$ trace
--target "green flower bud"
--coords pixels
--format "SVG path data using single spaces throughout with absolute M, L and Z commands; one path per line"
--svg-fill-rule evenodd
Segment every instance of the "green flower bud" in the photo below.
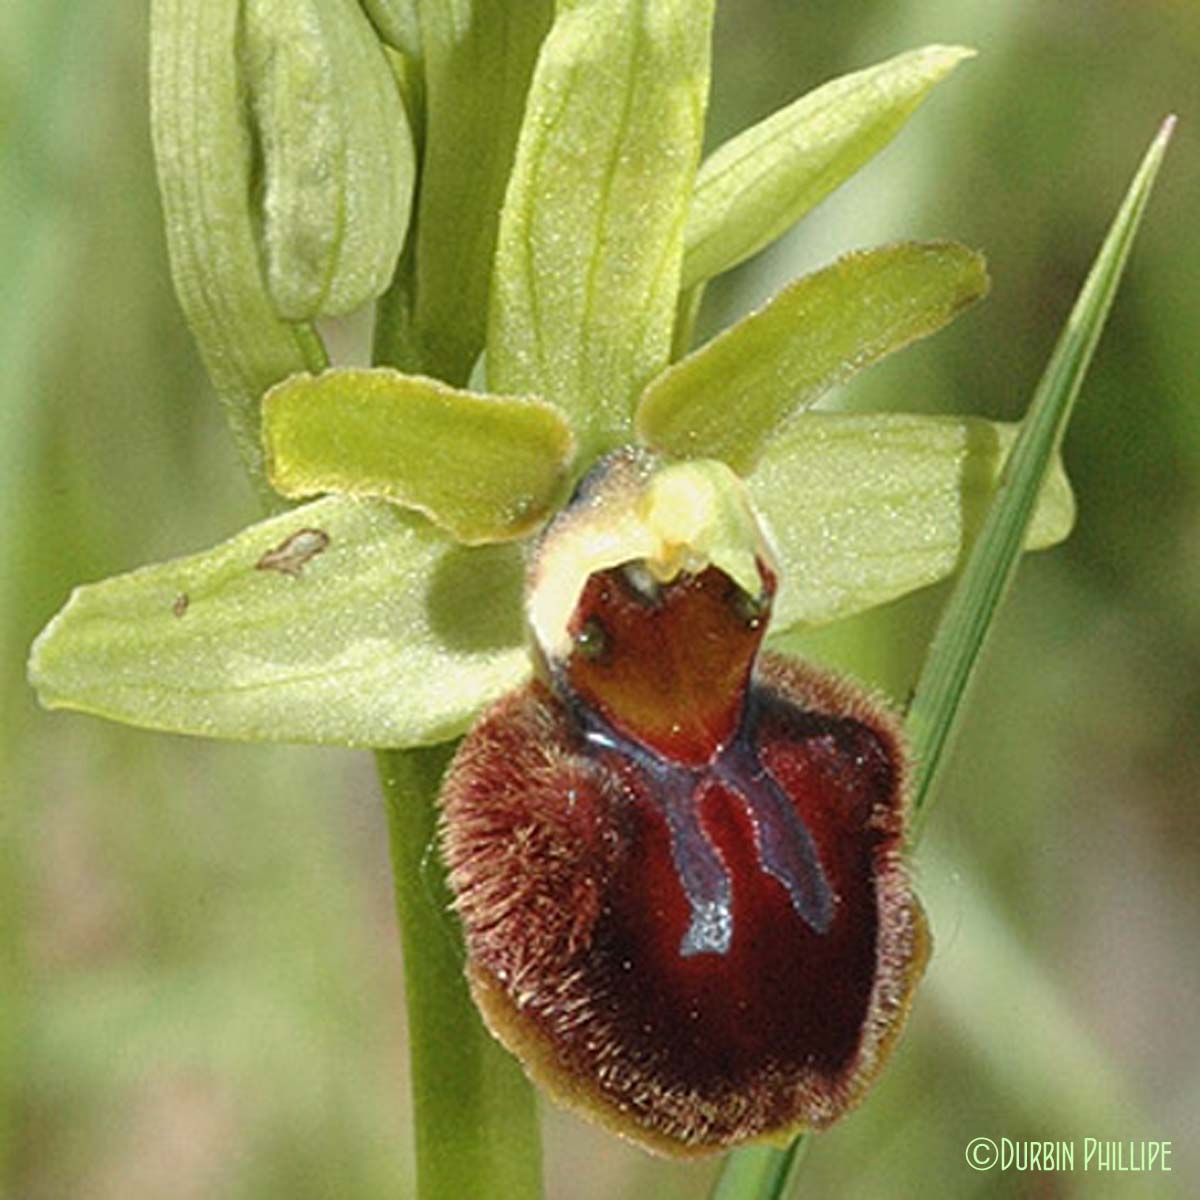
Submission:
M 421 36 L 416 0 L 361 0 L 362 7 L 374 25 L 379 37 L 389 45 L 415 58 L 421 55 Z
M 400 94 L 384 51 L 363 11 L 351 0 L 248 0 L 245 10 L 246 86 L 260 153 L 261 243 L 269 292 L 280 315 L 292 321 L 348 312 L 378 296 L 390 282 L 407 231 L 415 170 L 412 139 Z

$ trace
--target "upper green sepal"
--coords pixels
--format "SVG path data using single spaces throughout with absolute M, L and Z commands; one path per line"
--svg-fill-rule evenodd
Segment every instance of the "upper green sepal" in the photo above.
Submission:
M 463 544 L 513 540 L 531 532 L 547 515 L 564 490 L 573 451 L 573 434 L 555 408 L 535 400 L 495 396 L 456 389 L 433 378 L 406 375 L 387 368 L 346 368 L 292 377 L 270 390 L 264 400 L 263 426 L 269 478 L 279 492 L 293 498 L 328 492 L 380 497 L 423 512 Z
M 653 380 L 642 396 L 635 419 L 639 435 L 646 444 L 667 456 L 717 458 L 744 474 L 751 471 L 774 435 L 792 415 L 808 407 L 826 391 L 887 355 L 939 329 L 989 289 L 983 256 L 955 243 L 904 243 L 848 254 L 829 266 L 789 284 L 768 303 Z
M 701 163 L 686 228 L 682 286 L 687 289 L 732 267 L 772 242 L 855 172 L 894 137 L 932 88 L 975 51 L 963 47 L 930 45 L 829 82 L 726 142 Z
M 537 61 L 500 222 L 492 284 L 487 346 L 488 387 L 504 393 L 534 393 L 560 406 L 570 417 L 586 459 L 628 441 L 630 413 L 640 391 L 669 361 L 686 215 L 701 144 L 708 80 L 713 0 L 580 0 L 562 5 Z
M 34 644 L 28 671 L 43 703 L 155 729 L 233 739 L 396 747 L 433 743 L 460 735 L 480 706 L 521 683 L 530 670 L 521 621 L 523 566 L 520 550 L 509 545 L 469 548 L 456 545 L 423 518 L 379 501 L 332 496 L 254 525 L 209 551 L 78 588 Z

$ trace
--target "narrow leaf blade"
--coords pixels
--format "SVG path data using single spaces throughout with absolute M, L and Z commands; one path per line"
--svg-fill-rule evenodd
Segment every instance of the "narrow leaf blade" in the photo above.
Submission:
M 523 681 L 529 671 L 520 618 L 523 569 L 515 546 L 458 547 L 423 519 L 382 502 L 336 497 L 321 500 L 252 526 L 214 549 L 79 588 L 34 644 L 29 675 L 47 707 L 74 709 L 149 728 L 232 739 L 400 747 L 444 741 L 463 731 L 478 708 Z
M 1174 117 L 1164 123 L 1141 164 L 1103 244 L 1035 392 L 996 497 L 984 519 L 980 534 L 941 618 L 915 692 L 908 720 L 915 761 L 913 803 L 918 814 L 924 808 L 944 757 L 972 674 L 1002 601 L 1013 578 L 1044 475 L 1061 442 L 1087 368 L 1092 358 L 1173 129 Z
M 953 243 L 902 243 L 846 255 L 831 265 L 790 284 L 764 306 L 653 380 L 640 401 L 636 421 L 639 436 L 650 446 L 669 456 L 718 458 L 743 474 L 750 472 L 779 427 L 826 392 L 882 358 L 939 329 L 987 292 L 988 280 L 983 256 Z
M 541 54 L 532 85 L 512 176 L 501 219 L 488 339 L 489 387 L 505 394 L 538 394 L 567 412 L 587 458 L 628 439 L 632 406 L 643 385 L 668 363 L 687 205 L 699 153 L 708 83 L 712 3 L 707 0 L 584 0 L 563 6 Z
M 546 516 L 565 485 L 573 450 L 572 434 L 557 410 L 536 400 L 501 397 L 458 390 L 431 378 L 405 375 L 386 368 L 347 368 L 290 378 L 270 391 L 264 401 L 264 433 L 271 484 L 288 497 L 308 497 L 325 492 L 380 497 L 422 512 L 460 541 L 469 544 L 515 539 L 529 533 Z
M 710 1200 L 791 1200 L 798 1179 L 800 1166 L 806 1155 L 811 1136 L 804 1134 L 796 1138 L 785 1148 L 769 1146 L 748 1146 L 730 1152 L 726 1157 L 719 1175 L 710 1193 Z
M 818 625 L 844 618 L 951 575 L 977 529 L 1016 436 L 1016 428 L 980 419 L 889 414 L 808 413 L 797 418 L 789 430 L 772 444 L 747 483 L 754 505 L 766 522 L 782 570 L 772 623 L 778 635 L 797 625 Z M 1058 462 L 1043 488 L 1027 544 L 1034 549 L 1062 540 L 1070 530 L 1074 509 L 1070 488 Z
M 829 82 L 730 140 L 710 155 L 700 167 L 687 226 L 682 286 L 687 289 L 736 265 L 772 242 L 889 143 L 933 88 L 974 51 L 962 47 L 933 45 L 902 54 L 872 67 Z

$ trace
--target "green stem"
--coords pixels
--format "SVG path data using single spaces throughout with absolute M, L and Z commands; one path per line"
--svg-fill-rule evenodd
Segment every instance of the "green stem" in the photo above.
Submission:
M 377 761 L 387 807 L 395 883 L 396 908 L 403 945 L 414 1114 L 418 1200 L 462 1200 L 469 1197 L 533 1200 L 541 1193 L 540 1138 L 534 1093 L 517 1064 L 486 1031 L 470 998 L 463 971 L 464 954 L 439 858 L 433 850 L 437 821 L 436 796 L 452 745 L 406 751 L 380 751 Z

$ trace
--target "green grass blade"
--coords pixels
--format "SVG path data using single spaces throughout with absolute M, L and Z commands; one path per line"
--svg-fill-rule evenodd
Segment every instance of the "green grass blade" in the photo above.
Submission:
M 403 944 L 414 1112 L 418 1200 L 465 1200 L 476 1197 L 509 1200 L 536 1200 L 541 1194 L 540 1138 L 535 1094 L 516 1061 L 487 1033 L 469 995 L 463 969 L 463 953 L 438 855 L 430 852 L 436 832 L 436 796 L 451 746 L 380 754 L 376 757 L 387 804 L 395 881 L 396 908 Z
M 730 1153 L 726 1158 L 711 1194 L 711 1200 L 790 1200 L 794 1193 L 799 1168 L 809 1145 L 809 1135 L 800 1135 L 786 1148 L 751 1146 Z
M 1162 126 L 1136 174 L 1039 385 L 1007 465 L 1005 476 L 940 624 L 916 690 L 908 721 L 915 761 L 914 804 L 919 815 L 927 812 L 926 804 L 975 663 L 1016 566 L 1045 474 L 1057 451 L 1083 377 L 1092 356 L 1174 126 L 1171 117 Z M 800 1138 L 784 1151 L 752 1146 L 729 1154 L 711 1195 L 711 1200 L 788 1200 L 807 1138 Z
M 1174 117 L 1166 119 L 1146 154 L 1097 257 L 1035 393 L 997 495 L 984 520 L 978 538 L 944 612 L 916 688 L 909 716 L 909 728 L 915 764 L 913 797 L 914 811 L 923 819 L 932 784 L 941 765 L 973 670 L 1012 577 L 1045 472 L 1060 444 L 1085 373 L 1097 343 L 1174 126 Z

